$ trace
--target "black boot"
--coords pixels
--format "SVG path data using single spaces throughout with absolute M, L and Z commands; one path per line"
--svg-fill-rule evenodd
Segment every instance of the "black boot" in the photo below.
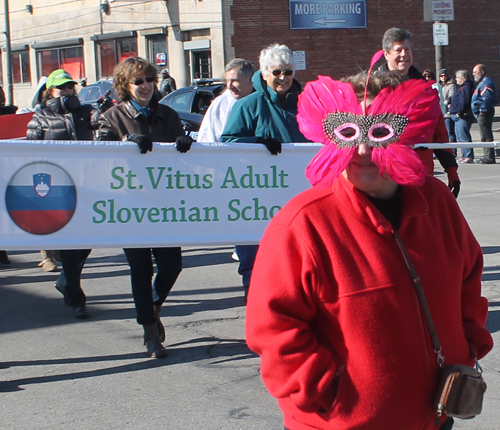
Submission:
M 166 338 L 166 335 L 164 326 L 162 323 L 159 315 L 161 310 L 161 306 L 155 305 L 154 306 L 154 313 L 157 323 L 157 324 L 159 335 L 160 342 L 164 342 Z
M 152 357 L 159 358 L 167 356 L 167 350 L 163 346 L 160 341 L 157 323 L 152 323 L 154 324 L 144 325 L 144 345 L 146 345 L 148 355 Z

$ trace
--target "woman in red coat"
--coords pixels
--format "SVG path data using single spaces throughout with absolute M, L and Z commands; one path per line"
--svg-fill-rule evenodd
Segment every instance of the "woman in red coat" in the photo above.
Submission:
M 261 375 L 268 390 L 277 399 L 284 416 L 285 427 L 290 430 L 332 429 L 339 430 L 435 430 L 436 411 L 431 406 L 437 382 L 438 363 L 410 276 L 393 233 L 398 231 L 420 278 L 441 343 L 446 364 L 473 364 L 469 346 L 480 359 L 492 348 L 492 338 L 485 326 L 488 304 L 481 294 L 482 253 L 453 196 L 442 182 L 430 176 L 411 145 L 430 137 L 441 110 L 436 92 L 424 80 L 410 80 L 399 85 L 390 77 L 369 78 L 365 95 L 366 74 L 343 83 L 324 77 L 307 85 L 299 101 L 298 121 L 307 139 L 325 144 L 305 172 L 314 187 L 295 197 L 273 218 L 262 239 L 254 268 L 247 308 L 246 334 L 249 347 L 261 356 Z M 441 429 L 450 429 L 454 420 L 440 417 Z

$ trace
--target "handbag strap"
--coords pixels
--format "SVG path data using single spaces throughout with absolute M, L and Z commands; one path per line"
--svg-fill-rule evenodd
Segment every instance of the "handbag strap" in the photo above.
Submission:
M 434 350 L 437 356 L 437 360 L 439 367 L 444 367 L 444 358 L 441 353 L 441 347 L 437 333 L 435 328 L 421 283 L 421 281 L 414 267 L 407 251 L 397 230 L 394 230 L 394 234 L 405 261 L 413 282 L 414 287 L 426 320 L 427 326 L 431 337 Z

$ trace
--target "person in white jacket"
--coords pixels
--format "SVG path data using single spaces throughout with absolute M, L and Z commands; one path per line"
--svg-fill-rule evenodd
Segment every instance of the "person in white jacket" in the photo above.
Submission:
M 220 138 L 233 107 L 236 101 L 243 98 L 253 92 L 252 77 L 254 73 L 254 68 L 251 62 L 237 58 L 230 61 L 225 68 L 224 78 L 226 83 L 226 90 L 212 102 L 205 115 L 199 129 L 197 140 L 199 142 L 220 142 Z

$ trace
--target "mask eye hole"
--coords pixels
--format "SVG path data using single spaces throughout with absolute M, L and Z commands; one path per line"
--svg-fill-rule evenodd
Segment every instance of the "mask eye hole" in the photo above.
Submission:
M 370 140 L 377 142 L 382 142 L 386 141 L 390 139 L 395 136 L 394 129 L 388 124 L 382 123 L 378 123 L 371 126 L 368 132 L 368 136 Z
M 341 140 L 348 141 L 352 141 L 357 140 L 360 134 L 360 129 L 358 125 L 353 123 L 346 123 L 336 128 L 334 132 L 339 139 Z

